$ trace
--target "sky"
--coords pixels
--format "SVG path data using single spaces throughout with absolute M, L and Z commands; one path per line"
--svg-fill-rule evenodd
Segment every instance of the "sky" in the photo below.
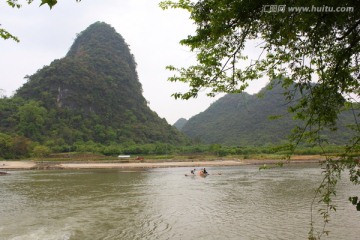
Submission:
M 50 10 L 48 6 L 39 7 L 40 0 L 35 0 L 32 4 L 28 5 L 25 0 L 18 0 L 24 5 L 19 10 L 8 6 L 5 1 L 0 1 L 0 27 L 5 29 L 20 39 L 20 43 L 10 40 L 0 40 L 0 94 L 10 96 L 25 83 L 24 76 L 33 74 L 44 66 L 49 65 L 53 60 L 63 58 L 70 48 L 75 39 L 77 34 L 84 30 L 95 21 L 102 21 L 108 23 L 125 39 L 135 57 L 139 79 L 143 88 L 143 94 L 149 103 L 150 108 L 171 124 L 175 123 L 179 118 L 189 118 L 205 110 L 214 102 L 223 95 L 221 94 L 214 98 L 207 97 L 204 92 L 195 99 L 187 100 L 175 100 L 170 94 L 185 91 L 188 87 L 184 84 L 168 82 L 167 78 L 173 74 L 164 68 L 168 65 L 173 65 L 177 67 L 185 67 L 195 63 L 196 55 L 184 46 L 179 45 L 179 41 L 194 33 L 195 27 L 192 23 L 187 12 L 179 9 L 162 10 L 158 5 L 161 0 L 83 0 L 79 2 L 72 0 L 61 0 Z M 266 81 L 262 80 L 250 85 L 247 92 L 256 93 L 264 86 Z M 249 54 L 254 53 L 250 47 Z

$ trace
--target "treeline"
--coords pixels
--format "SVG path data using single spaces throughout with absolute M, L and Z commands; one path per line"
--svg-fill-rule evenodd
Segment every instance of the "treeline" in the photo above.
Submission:
M 73 144 L 58 144 L 53 141 L 48 141 L 44 143 L 35 142 L 23 136 L 15 135 L 11 136 L 0 132 L 0 159 L 23 159 L 32 157 L 37 158 L 44 158 L 48 157 L 52 154 L 59 153 L 68 153 L 72 152 L 100 154 L 106 156 L 116 156 L 122 154 L 140 156 L 155 155 L 159 156 L 168 155 L 189 155 L 208 155 L 220 157 L 231 156 L 240 156 L 247 159 L 250 155 L 263 154 L 274 154 L 285 155 L 291 153 L 288 149 L 276 146 L 269 145 L 265 146 L 225 146 L 218 144 L 207 145 L 203 144 L 185 145 L 181 146 L 163 143 L 138 144 L 134 142 L 129 142 L 122 144 L 115 143 L 107 145 L 90 141 L 85 142 L 79 141 Z M 294 153 L 303 155 L 318 154 L 324 153 L 323 149 L 317 146 L 303 146 L 297 148 Z M 329 145 L 325 149 L 326 153 L 339 153 L 343 150 L 342 146 Z
M 56 146 L 73 145 L 78 142 L 97 142 L 107 146 L 113 143 L 121 144 L 130 141 L 140 144 L 162 142 L 167 142 L 174 144 L 181 142 L 186 142 L 186 137 L 181 134 L 174 128 L 167 124 L 165 120 L 158 118 L 152 118 L 148 116 L 149 121 L 144 123 L 134 122 L 129 122 L 126 117 L 116 123 L 108 123 L 99 115 L 95 113 L 86 113 L 81 110 L 75 110 L 59 108 L 49 109 L 45 108 L 42 102 L 31 100 L 27 101 L 19 97 L 11 98 L 0 98 L 0 133 L 5 133 L 12 136 L 21 136 L 51 147 Z M 125 111 L 124 114 L 132 114 Z

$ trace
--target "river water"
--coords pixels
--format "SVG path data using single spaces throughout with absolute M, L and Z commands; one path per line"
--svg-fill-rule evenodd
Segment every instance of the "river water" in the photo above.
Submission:
M 0 177 L 0 239 L 24 240 L 33 239 L 81 239 L 207 239 L 307 239 L 310 223 L 310 207 L 314 192 L 321 178 L 319 165 L 290 165 L 285 167 L 259 171 L 258 166 L 219 167 L 207 168 L 211 175 L 205 178 L 199 177 L 186 177 L 183 173 L 189 173 L 191 168 L 168 168 L 145 170 L 70 170 L 48 171 L 14 171 L 8 175 Z M 360 192 L 343 179 L 339 184 L 335 201 L 338 205 L 337 212 L 333 213 L 328 228 L 331 234 L 323 239 L 360 239 L 360 213 L 348 202 L 347 198 Z M 318 224 L 316 229 L 321 230 L 321 218 L 315 217 Z

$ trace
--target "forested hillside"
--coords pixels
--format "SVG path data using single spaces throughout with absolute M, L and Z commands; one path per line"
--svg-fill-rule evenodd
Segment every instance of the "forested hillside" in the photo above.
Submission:
M 214 143 L 241 146 L 277 144 L 285 143 L 296 124 L 301 124 L 301 122 L 294 120 L 288 111 L 290 104 L 285 99 L 284 90 L 280 85 L 276 85 L 271 89 L 267 87 L 263 89 L 256 95 L 250 95 L 246 93 L 238 94 L 228 94 L 223 97 L 214 103 L 205 111 L 189 119 L 183 127 L 181 131 L 194 140 L 206 143 Z M 328 140 L 332 144 L 344 144 L 352 136 L 352 132 L 345 126 L 354 123 L 354 118 L 352 112 L 348 111 L 340 115 L 338 127 L 340 131 L 334 132 L 327 131 L 323 133 L 323 138 Z
M 178 144 L 186 142 L 186 137 L 171 126 L 148 107 L 146 99 L 142 96 L 142 88 L 137 75 L 135 59 L 123 38 L 108 24 L 101 22 L 96 22 L 79 34 L 65 57 L 54 61 L 27 78 L 27 82 L 19 89 L 13 97 L 0 99 L 0 132 L 12 137 L 16 136 L 21 137 L 50 146 L 72 145 L 77 142 L 84 142 L 91 141 L 103 144 L 146 143 L 165 143 Z
M 188 121 L 184 118 L 181 118 L 177 120 L 173 125 L 175 127 L 179 130 L 181 130 L 183 127 L 187 122 Z

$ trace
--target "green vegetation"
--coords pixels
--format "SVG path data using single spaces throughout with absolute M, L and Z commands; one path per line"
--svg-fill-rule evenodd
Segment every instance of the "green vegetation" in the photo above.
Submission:
M 338 1 L 330 0 L 318 0 L 309 2 L 299 1 L 256 1 L 200 0 L 196 1 L 185 0 L 165 1 L 159 4 L 163 9 L 178 8 L 189 12 L 190 18 L 196 27 L 195 32 L 179 42 L 188 47 L 197 56 L 197 62 L 191 66 L 178 68 L 170 65 L 168 69 L 176 73 L 168 81 L 188 83 L 189 89 L 185 92 L 177 92 L 172 95 L 176 98 L 187 99 L 197 96 L 201 90 L 207 89 L 210 97 L 220 92 L 233 93 L 242 93 L 250 82 L 268 76 L 271 86 L 276 79 L 281 79 L 287 101 L 294 103 L 287 108 L 298 122 L 292 133 L 290 150 L 294 150 L 303 142 L 315 144 L 322 148 L 328 143 L 323 137 L 323 132 L 337 130 L 338 120 L 343 109 L 348 108 L 353 114 L 355 124 L 352 129 L 353 137 L 344 149 L 345 153 L 339 161 L 329 157 L 324 165 L 323 180 L 319 186 L 315 199 L 327 205 L 319 211 L 327 225 L 331 211 L 337 209 L 331 198 L 336 195 L 336 185 L 342 173 L 347 169 L 350 174 L 350 181 L 355 184 L 360 184 L 360 161 L 352 155 L 360 150 L 360 137 L 359 112 L 355 112 L 360 106 L 354 103 L 360 99 L 359 83 L 360 63 L 360 11 L 355 10 L 359 3 L 355 0 Z M 345 12 L 327 11 L 291 11 L 292 8 L 329 6 L 333 9 L 345 7 L 350 10 Z M 328 232 L 324 225 L 318 232 L 314 228 L 312 220 L 308 239 L 319 239 Z M 251 45 L 258 49 L 259 55 L 249 60 L 247 48 Z
M 23 137 L 35 144 L 46 146 L 53 152 L 69 151 L 69 149 L 77 149 L 79 143 L 94 143 L 109 147 L 103 153 L 111 152 L 111 146 L 116 145 L 155 144 L 163 144 L 182 145 L 188 142 L 187 138 L 149 108 L 145 99 L 142 95 L 142 88 L 136 72 L 136 63 L 124 39 L 110 26 L 104 23 L 98 22 L 93 24 L 79 34 L 66 56 L 37 71 L 33 76 L 27 76 L 28 80 L 16 93 L 13 98 L 0 98 L 0 132 L 11 138 Z M 47 155 L 45 149 L 37 149 L 35 155 Z M 22 157 L 22 154 L 9 153 L 5 156 Z
M 264 5 L 283 5 L 285 1 L 248 1 L 202 0 L 194 2 L 186 0 L 176 2 L 166 1 L 160 5 L 164 8 L 179 8 L 187 10 L 196 27 L 195 35 L 189 36 L 180 42 L 196 53 L 198 64 L 185 68 L 167 67 L 176 74 L 168 80 L 189 83 L 190 90 L 184 93 L 174 93 L 175 98 L 189 99 L 205 88 L 210 89 L 209 97 L 219 92 L 242 93 L 250 81 L 269 76 L 271 86 L 277 83 L 276 79 L 281 79 L 287 101 L 293 103 L 288 108 L 291 115 L 298 121 L 292 135 L 292 145 L 285 151 L 294 154 L 301 141 L 311 145 L 316 144 L 322 153 L 327 153 L 326 145 L 332 142 L 323 134 L 342 128 L 339 123 L 344 107 L 351 111 L 356 123 L 352 126 L 353 136 L 343 151 L 335 151 L 343 154 L 340 160 L 328 157 L 324 168 L 324 180 L 320 185 L 316 195 L 327 206 L 320 211 L 326 224 L 329 220 L 329 212 L 337 209 L 331 199 L 336 193 L 335 185 L 345 169 L 350 173 L 350 179 L 355 185 L 360 183 L 360 162 L 356 153 L 360 152 L 360 128 L 357 122 L 359 105 L 353 103 L 359 99 L 360 47 L 360 11 L 338 13 L 330 12 L 282 11 L 270 13 L 264 10 Z M 113 29 L 101 23 L 96 23 L 80 34 L 66 57 L 55 61 L 29 78 L 28 83 L 11 99 L 0 99 L 0 154 L 6 158 L 33 156 L 44 157 L 54 152 L 91 150 L 109 155 L 130 152 L 153 154 L 170 154 L 188 140 L 148 108 L 142 95 L 135 68 L 135 61 L 122 37 L 115 34 Z M 254 39 L 262 39 L 258 46 L 262 52 L 258 58 L 247 61 L 245 46 Z M 314 6 L 355 7 L 359 4 L 356 0 L 341 1 L 311 1 Z M 245 149 L 210 145 L 207 150 L 218 156 L 224 156 Z M 309 239 L 319 238 L 326 232 L 324 226 L 316 236 L 312 221 Z M 19 40 L 4 29 L 0 28 L 0 38 Z M 304 7 L 304 1 L 292 2 L 290 7 Z M 52 8 L 56 4 L 56 0 L 40 1 Z M 359 208 L 358 196 L 351 196 L 350 201 Z M 22 7 L 14 0 L 7 0 L 11 7 Z M 264 142 L 270 142 L 271 133 L 258 137 L 265 137 Z M 222 129 L 223 125 L 216 124 L 211 127 Z M 211 135 L 203 139 L 213 142 Z M 233 127 L 238 135 L 244 133 Z M 257 128 L 262 128 L 264 123 L 260 122 Z M 279 124 L 279 133 L 284 126 Z M 197 134 L 195 138 L 203 138 Z M 244 158 L 250 157 L 245 153 Z
M 33 159 L 62 160 L 66 159 L 67 161 L 112 160 L 117 159 L 117 155 L 130 155 L 135 159 L 138 155 L 147 159 L 164 160 L 205 160 L 228 159 L 272 159 L 277 160 L 286 159 L 289 154 L 293 153 L 297 155 L 324 155 L 324 149 L 316 146 L 299 147 L 293 152 L 287 148 L 280 147 L 275 145 L 259 146 L 232 146 L 216 144 L 201 144 L 173 145 L 165 143 L 155 143 L 139 144 L 133 143 L 118 144 L 114 143 L 107 145 L 91 141 L 83 142 L 79 141 L 71 145 L 64 143 L 60 145 L 50 141 L 45 142 L 42 146 L 39 142 L 35 142 L 25 137 L 16 135 L 12 136 L 5 134 L 0 134 L 0 159 Z M 344 153 L 343 146 L 335 145 L 328 145 L 325 149 L 326 154 L 339 156 Z M 79 159 L 78 155 L 82 156 Z
M 281 86 L 281 81 L 276 85 L 268 86 L 263 89 L 256 95 L 250 95 L 246 93 L 236 94 L 228 94 L 213 103 L 208 109 L 189 119 L 180 130 L 194 140 L 201 141 L 202 143 L 213 144 L 217 143 L 226 145 L 261 146 L 268 144 L 284 144 L 289 143 L 289 133 L 302 122 L 293 120 L 294 114 L 288 113 L 287 108 L 295 105 L 286 100 L 284 96 L 285 91 Z M 353 112 L 345 109 L 340 115 L 336 126 L 339 131 L 321 131 L 321 140 L 331 144 L 336 144 L 345 145 L 348 141 L 354 137 L 354 131 L 347 126 L 355 124 Z M 355 111 L 356 115 L 359 112 Z

